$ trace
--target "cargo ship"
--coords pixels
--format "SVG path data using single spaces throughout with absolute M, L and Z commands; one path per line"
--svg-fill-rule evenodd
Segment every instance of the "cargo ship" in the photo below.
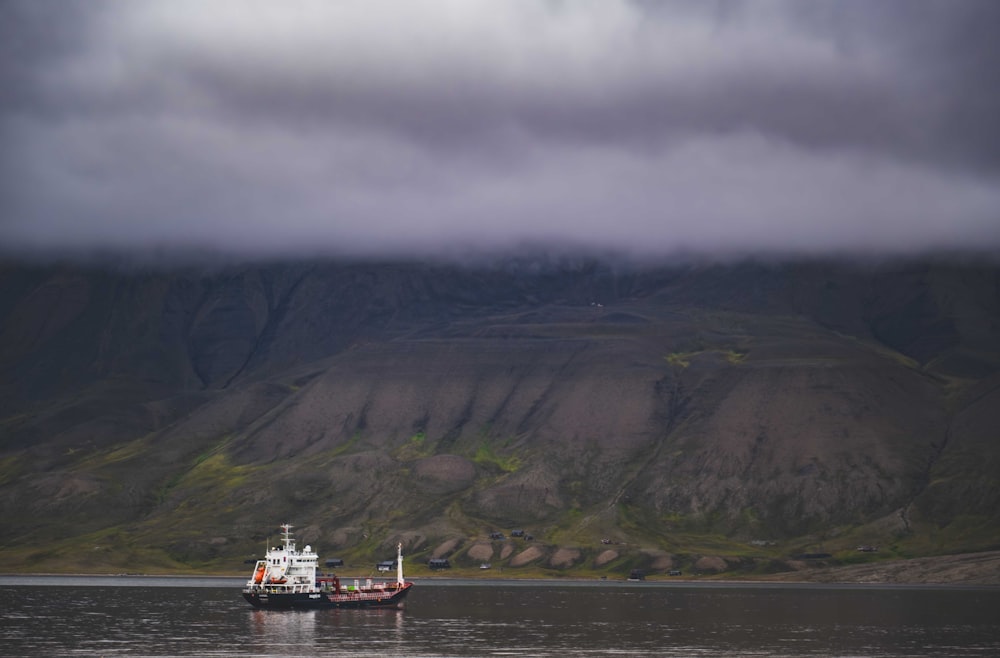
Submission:
M 351 582 L 342 582 L 338 575 L 322 576 L 317 573 L 318 556 L 308 544 L 302 551 L 297 549 L 290 524 L 282 524 L 282 545 L 267 549 L 264 559 L 257 560 L 252 573 L 243 590 L 243 598 L 255 607 L 277 609 L 358 608 L 401 608 L 413 584 L 403 579 L 403 560 L 401 544 L 397 544 L 396 579 L 355 579 Z

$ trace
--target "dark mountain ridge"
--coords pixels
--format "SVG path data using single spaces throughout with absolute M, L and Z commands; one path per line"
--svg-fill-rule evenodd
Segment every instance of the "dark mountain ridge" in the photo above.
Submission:
M 305 540 L 365 563 L 399 540 L 417 557 L 450 556 L 456 565 L 501 564 L 558 570 L 693 567 L 706 571 L 791 568 L 795 553 L 828 553 L 853 561 L 855 544 L 882 544 L 881 555 L 905 556 L 992 549 L 999 547 L 1000 269 L 991 264 L 788 262 L 638 266 L 591 258 L 497 260 L 489 266 L 321 261 L 177 268 L 7 265 L 0 273 L 0 509 L 11 522 L 3 553 L 17 570 L 130 569 L 232 568 L 286 519 L 300 526 Z M 536 537 L 530 546 L 488 540 L 489 530 L 527 527 Z M 82 543 L 95 547 L 85 559 L 74 549 Z

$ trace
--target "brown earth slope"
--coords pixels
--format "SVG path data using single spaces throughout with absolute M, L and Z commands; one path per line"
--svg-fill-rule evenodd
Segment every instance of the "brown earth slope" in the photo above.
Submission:
M 788 568 L 797 553 L 828 553 L 836 563 L 857 560 L 856 544 L 881 544 L 880 556 L 906 557 L 991 549 L 1000 545 L 1000 443 L 1000 276 L 991 267 L 915 264 L 863 267 L 832 264 L 741 265 L 639 269 L 582 260 L 501 263 L 491 268 L 397 264 L 323 263 L 158 271 L 8 267 L 0 281 L 0 401 L 0 510 L 10 522 L 3 553 L 14 570 L 141 565 L 159 569 L 228 568 L 253 554 L 278 522 L 293 521 L 310 542 L 364 562 L 376 558 L 401 538 L 417 559 L 444 552 L 458 568 L 479 566 L 471 552 L 494 529 L 526 528 L 536 537 L 531 561 L 520 547 L 503 560 L 568 572 L 720 564 L 733 572 L 766 573 Z M 614 543 L 616 559 L 596 561 Z

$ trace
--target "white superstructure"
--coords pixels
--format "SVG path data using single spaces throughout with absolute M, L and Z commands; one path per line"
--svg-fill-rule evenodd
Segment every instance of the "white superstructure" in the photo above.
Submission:
M 292 525 L 284 524 L 280 526 L 282 530 L 282 546 L 268 548 L 264 559 L 257 561 L 253 574 L 247 584 L 247 588 L 263 588 L 285 592 L 316 592 L 316 575 L 318 556 L 308 544 L 303 551 L 298 551 L 291 533 Z

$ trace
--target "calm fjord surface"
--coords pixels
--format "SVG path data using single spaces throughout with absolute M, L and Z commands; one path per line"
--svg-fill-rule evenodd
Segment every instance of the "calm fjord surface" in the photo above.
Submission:
M 418 582 L 404 610 L 267 611 L 249 608 L 239 595 L 239 582 L 211 579 L 73 578 L 29 579 L 12 577 L 0 579 L 5 607 L 0 619 L 0 642 L 6 655 L 199 656 L 414 656 L 567 655 L 732 656 L 1000 656 L 1000 590 L 835 587 L 630 584 L 612 582 L 567 584 Z

